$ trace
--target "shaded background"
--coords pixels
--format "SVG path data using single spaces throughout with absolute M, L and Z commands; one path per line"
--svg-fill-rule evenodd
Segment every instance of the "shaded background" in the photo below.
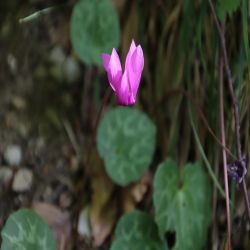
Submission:
M 193 108 L 199 137 L 209 161 L 222 185 L 223 179 L 220 147 L 208 131 L 198 110 L 200 109 L 218 138 L 220 136 L 218 82 L 220 50 L 218 37 L 207 1 L 167 1 L 113 0 L 120 22 L 120 36 L 119 53 L 124 61 L 132 38 L 143 47 L 145 59 L 145 65 L 140 88 L 138 93 L 136 107 L 148 114 L 157 126 L 157 147 L 151 168 L 141 181 L 125 188 L 118 187 L 111 182 L 106 174 L 101 161 L 94 149 L 88 151 L 95 131 L 95 124 L 102 101 L 109 86 L 103 68 L 82 63 L 72 47 L 70 39 L 70 18 L 75 1 L 42 1 L 38 0 L 22 1 L 9 0 L 0 2 L 0 168 L 3 173 L 0 180 L 0 229 L 11 212 L 21 207 L 32 206 L 51 215 L 51 209 L 61 209 L 62 213 L 56 210 L 60 226 L 52 220 L 60 245 L 65 238 L 75 249 L 109 249 L 115 223 L 120 215 L 137 207 L 152 212 L 152 177 L 159 162 L 171 155 L 181 166 L 190 161 L 201 160 L 200 152 L 196 145 L 191 126 L 187 107 L 190 102 L 182 90 L 186 90 L 193 101 Z M 248 41 L 243 39 L 249 36 L 243 28 L 249 26 L 242 16 L 249 13 L 240 5 L 225 12 L 225 34 L 236 94 L 239 98 L 241 121 L 242 150 L 248 157 L 250 148 L 249 133 L 250 86 L 248 68 Z M 250 245 L 249 230 L 241 190 L 231 183 L 231 193 L 234 204 L 233 217 L 233 242 L 236 249 L 249 249 Z M 213 198 L 212 203 L 213 215 L 206 249 L 222 249 L 226 238 L 226 221 L 225 202 L 213 187 Z M 234 127 L 230 100 L 226 93 L 225 100 L 226 138 L 228 148 L 235 153 Z M 91 220 L 92 230 L 82 236 L 77 233 L 78 216 L 81 210 L 86 211 Z M 22 183 L 13 184 L 19 169 L 29 171 L 30 185 Z M 51 6 L 58 7 L 27 22 L 19 23 L 19 19 Z M 106 104 L 104 111 L 117 104 L 113 95 Z M 219 0 L 216 5 L 218 13 L 224 12 Z M 91 157 L 91 167 L 86 165 L 86 157 Z M 170 235 L 167 241 L 175 241 Z M 54 207 L 43 207 L 44 203 Z

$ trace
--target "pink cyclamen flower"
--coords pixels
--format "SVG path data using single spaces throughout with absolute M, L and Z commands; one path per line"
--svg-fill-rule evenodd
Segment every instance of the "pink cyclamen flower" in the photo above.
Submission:
M 107 73 L 108 77 L 109 83 L 111 87 L 115 93 L 119 104 L 124 106 L 133 105 L 136 100 L 136 94 L 140 83 L 142 71 L 144 66 L 144 58 L 142 49 L 140 45 L 136 46 L 133 40 L 132 41 L 129 51 L 126 58 L 125 65 L 125 69 L 122 75 L 122 69 L 120 59 L 115 49 L 113 48 L 111 55 L 107 54 L 102 54 L 102 59 L 103 65 Z

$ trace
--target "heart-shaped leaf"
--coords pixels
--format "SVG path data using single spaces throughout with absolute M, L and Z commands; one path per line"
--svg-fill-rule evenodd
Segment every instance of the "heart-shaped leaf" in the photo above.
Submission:
M 115 240 L 112 245 L 111 250 L 167 250 L 167 247 L 164 241 L 159 238 L 158 229 L 154 221 L 150 216 L 143 212 L 138 211 L 134 211 L 124 215 L 119 221 L 115 231 Z
M 174 250 L 201 250 L 205 243 L 211 216 L 210 205 L 211 192 L 207 177 L 199 164 L 188 164 L 180 171 L 178 170 L 177 165 L 173 160 L 168 159 L 158 167 L 154 181 L 154 190 L 153 197 L 155 209 L 155 214 L 156 222 L 158 225 L 160 233 L 163 237 L 168 232 L 175 233 L 175 241 Z
M 117 48 L 119 43 L 120 35 L 119 23 L 117 14 L 110 0 L 80 0 L 74 7 L 71 19 L 71 40 L 73 47 L 80 58 L 84 63 L 88 64 L 101 65 L 101 53 L 110 53 L 113 48 Z
M 31 210 L 27 209 L 22 209 L 13 213 L 8 219 L 1 233 L 2 237 L 2 243 L 1 250 L 56 250 L 56 244 L 52 232 L 47 225 L 36 213 Z
M 156 128 L 149 118 L 143 113 L 133 108 L 125 107 L 119 107 L 106 113 L 99 126 L 97 136 L 97 145 L 99 154 L 104 160 L 106 170 L 108 174 L 115 183 L 125 186 L 132 182 L 139 180 L 145 172 L 151 162 L 155 146 L 155 140 Z

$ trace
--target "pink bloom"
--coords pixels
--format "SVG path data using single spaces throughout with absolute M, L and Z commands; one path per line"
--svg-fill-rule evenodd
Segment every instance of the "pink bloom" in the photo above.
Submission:
M 144 65 L 144 58 L 142 49 L 140 45 L 136 46 L 133 40 L 126 58 L 125 67 L 123 74 L 122 73 L 122 69 L 120 59 L 115 49 L 113 48 L 111 55 L 106 54 L 102 54 L 102 59 L 103 65 L 107 73 L 108 77 L 109 83 L 116 95 L 118 103 L 125 106 L 132 105 L 136 102 L 136 96 L 137 92 L 140 82 L 142 72 Z

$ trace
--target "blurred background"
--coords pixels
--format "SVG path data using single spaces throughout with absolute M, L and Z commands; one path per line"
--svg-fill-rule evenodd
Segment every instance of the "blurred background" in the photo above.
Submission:
M 216 136 L 220 139 L 219 114 L 219 92 L 220 45 L 217 31 L 207 1 L 203 0 L 188 1 L 180 0 L 112 0 L 109 9 L 95 9 L 89 4 L 79 6 L 77 1 L 27 0 L 28 1 L 10 0 L 0 2 L 0 216 L 0 228 L 2 228 L 10 213 L 22 207 L 32 207 L 46 219 L 52 228 L 62 249 L 109 249 L 115 225 L 119 217 L 127 211 L 139 208 L 150 213 L 152 212 L 152 179 L 158 164 L 170 155 L 182 166 L 189 161 L 203 161 L 201 153 L 194 136 L 195 129 L 213 171 L 223 187 L 223 170 L 220 146 L 208 130 L 208 123 Z M 112 182 L 105 172 L 102 161 L 92 144 L 99 111 L 109 88 L 108 81 L 100 60 L 101 53 L 111 53 L 112 47 L 117 47 L 123 63 L 132 40 L 141 45 L 144 52 L 145 64 L 140 87 L 137 96 L 136 108 L 146 113 L 157 126 L 157 145 L 153 162 L 150 169 L 140 181 L 124 188 L 119 187 Z M 236 94 L 239 99 L 241 126 L 242 151 L 248 157 L 250 150 L 249 130 L 250 112 L 249 49 L 248 38 L 249 16 L 247 1 L 231 1 L 227 4 L 220 0 L 216 0 L 215 5 L 220 21 L 224 23 L 226 43 Z M 232 216 L 232 236 L 234 249 L 250 249 L 250 230 L 245 211 L 244 199 L 240 188 L 230 181 L 231 198 L 233 203 Z M 213 191 L 211 204 L 212 216 L 206 249 L 223 249 L 226 241 L 226 219 L 225 200 L 218 192 L 211 178 L 210 183 Z M 225 119 L 227 147 L 236 155 L 235 135 L 231 101 L 225 87 Z M 104 104 L 104 112 L 117 105 L 113 94 Z M 191 125 L 188 105 L 193 111 L 194 129 Z M 110 19 L 100 17 L 99 13 L 105 12 Z M 86 7 L 81 17 L 81 9 Z M 228 157 L 229 162 L 235 160 Z

